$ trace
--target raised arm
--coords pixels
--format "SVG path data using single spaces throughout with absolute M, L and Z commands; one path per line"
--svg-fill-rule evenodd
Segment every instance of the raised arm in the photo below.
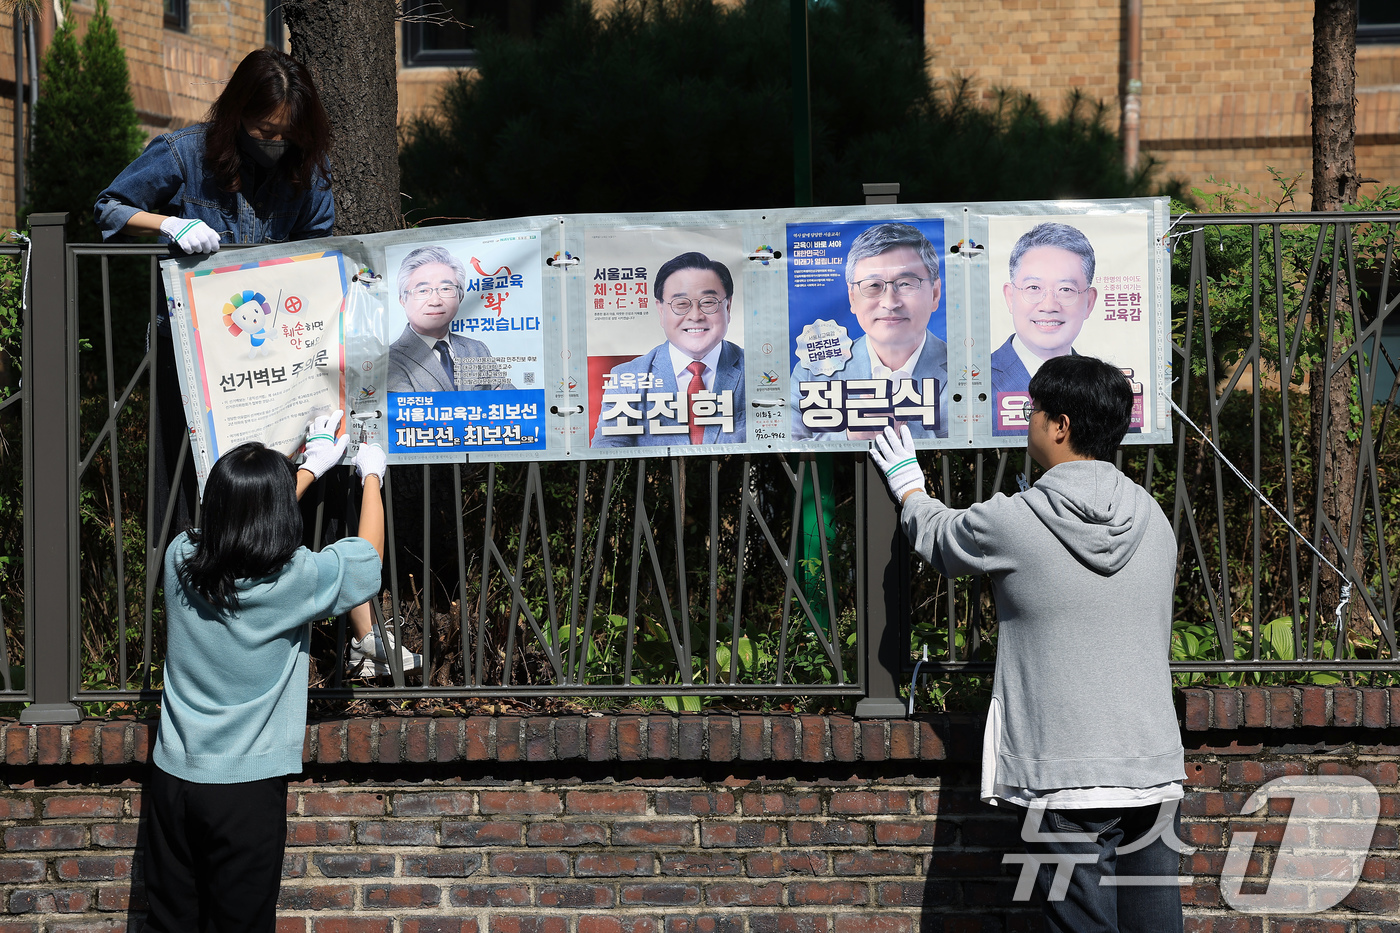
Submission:
M 343 411 L 339 410 L 333 413 L 315 418 L 309 423 L 303 463 L 299 466 L 296 477 L 296 493 L 299 500 L 312 483 L 342 459 L 349 442 L 348 434 L 336 436 L 343 418 Z
M 356 471 L 363 481 L 363 492 L 359 520 L 358 536 L 368 540 L 383 560 L 385 543 L 385 517 L 381 489 L 383 476 L 387 470 L 387 460 L 383 449 L 374 444 L 361 444 L 355 458 Z

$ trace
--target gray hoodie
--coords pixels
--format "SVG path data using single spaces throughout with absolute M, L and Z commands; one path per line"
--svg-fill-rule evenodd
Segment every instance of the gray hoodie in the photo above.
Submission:
M 999 623 L 994 694 L 1004 713 L 996 782 L 1038 791 L 1097 786 L 1142 788 L 1184 779 L 1184 763 L 1168 665 L 1176 555 L 1175 541 L 1165 514 L 1148 493 L 1106 461 L 1070 461 L 1048 470 L 1030 491 L 1010 497 L 1000 495 L 966 509 L 952 509 L 920 492 L 907 499 L 900 518 L 915 550 L 944 576 L 990 575 Z

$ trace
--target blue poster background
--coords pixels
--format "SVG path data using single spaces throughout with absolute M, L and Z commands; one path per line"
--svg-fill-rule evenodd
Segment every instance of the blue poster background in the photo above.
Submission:
M 447 391 L 388 394 L 388 454 L 418 453 L 477 452 L 508 450 L 544 450 L 546 446 L 544 390 L 495 389 L 483 391 Z
M 789 336 L 786 364 L 789 371 L 797 360 L 793 353 L 798 337 L 806 325 L 817 319 L 832 320 L 845 327 L 852 341 L 864 333 L 851 310 L 845 278 L 845 265 L 848 245 L 864 230 L 891 220 L 787 224 L 787 235 Z M 940 280 L 944 279 L 942 266 L 946 264 L 944 221 L 940 219 L 898 220 L 920 230 L 935 248 L 940 258 Z M 946 340 L 946 281 L 929 324 L 929 330 L 937 337 Z

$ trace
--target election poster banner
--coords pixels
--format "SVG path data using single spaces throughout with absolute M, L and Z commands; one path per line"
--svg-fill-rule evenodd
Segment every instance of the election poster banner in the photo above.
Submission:
M 1045 359 L 1073 353 L 1103 357 L 1121 370 L 1135 397 L 1128 444 L 1169 440 L 1170 314 L 1164 234 L 1170 217 L 1165 199 L 949 205 L 923 204 L 667 215 L 633 214 L 521 218 L 261 247 L 163 263 L 181 355 L 181 385 L 201 479 L 222 450 L 255 439 L 294 455 L 312 414 L 344 408 L 353 443 L 382 443 L 394 463 L 769 453 L 864 449 L 883 428 L 906 425 L 920 449 L 977 449 L 1025 445 L 1029 382 Z
M 326 251 L 240 264 L 203 267 L 185 272 L 171 312 L 182 356 L 181 386 L 200 486 L 222 452 L 249 441 L 257 441 L 291 456 L 303 445 L 306 425 L 312 417 L 343 408 L 341 307 L 347 285 L 340 252 Z
M 541 260 L 540 233 L 528 230 L 481 237 L 434 239 L 385 247 L 383 331 L 388 337 L 386 392 L 388 452 L 393 462 L 423 454 L 437 460 L 462 460 L 468 452 L 545 449 Z
M 788 269 L 788 331 L 793 358 L 790 386 L 791 440 L 797 444 L 854 442 L 862 448 L 886 426 L 903 422 L 916 439 L 947 438 L 948 351 L 942 256 L 945 242 L 944 220 L 938 219 L 787 223 Z
M 1043 360 L 1072 353 L 1099 357 L 1121 368 L 1134 391 L 1134 406 L 1130 430 L 1135 435 L 1153 431 L 1154 408 L 1145 393 L 1154 369 L 1152 297 L 1149 263 L 1150 214 L 1143 212 L 1108 215 L 993 216 L 988 223 L 989 304 L 987 319 L 991 357 L 992 436 L 1024 436 L 1028 426 L 1025 411 L 1030 398 L 1027 385 Z
M 602 450 L 670 448 L 672 454 L 711 452 L 746 443 L 743 280 L 747 261 L 739 226 L 702 228 L 673 227 L 590 229 L 585 239 L 583 267 L 589 295 L 583 315 L 587 329 L 587 377 L 590 449 Z

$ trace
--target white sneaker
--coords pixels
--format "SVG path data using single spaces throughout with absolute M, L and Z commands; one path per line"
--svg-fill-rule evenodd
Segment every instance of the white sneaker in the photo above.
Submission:
M 382 643 L 377 631 L 373 629 L 361 639 L 351 638 L 349 655 L 351 676 L 368 677 L 379 677 L 388 676 L 393 672 L 388 660 L 388 651 L 394 650 L 394 642 L 392 636 L 386 637 L 387 647 Z M 404 647 L 398 647 L 401 668 L 405 672 L 422 669 L 422 656 Z

